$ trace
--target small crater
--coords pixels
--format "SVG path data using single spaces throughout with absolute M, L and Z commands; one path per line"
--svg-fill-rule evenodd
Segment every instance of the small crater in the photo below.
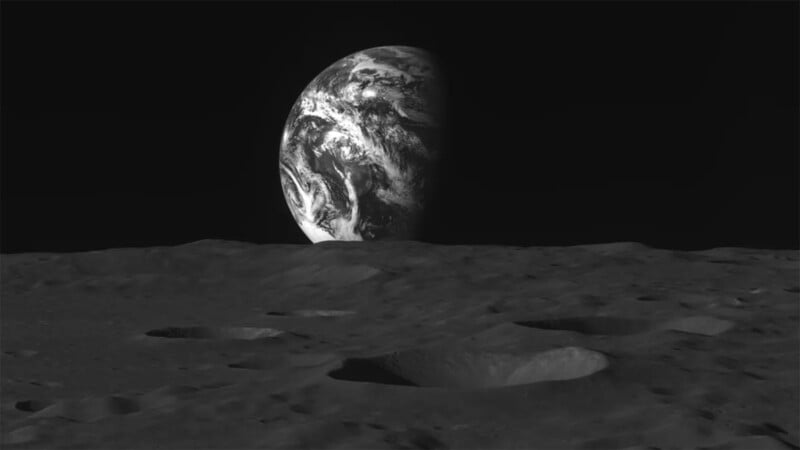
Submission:
M 648 321 L 616 317 L 573 317 L 571 318 L 565 318 L 549 319 L 533 321 L 522 321 L 514 322 L 515 324 L 528 327 L 549 330 L 558 330 L 571 331 L 587 335 L 605 335 L 618 336 L 642 333 L 648 331 L 653 328 Z
M 12 357 L 19 358 L 30 358 L 36 356 L 40 352 L 33 350 L 26 349 L 22 350 L 13 350 L 2 352 L 5 354 Z
M 326 318 L 341 317 L 356 314 L 356 311 L 350 310 L 327 310 L 301 309 L 303 310 L 285 311 L 271 311 L 266 313 L 266 315 L 291 317 L 314 318 Z
M 288 402 L 288 396 L 284 394 L 280 393 L 270 394 L 270 398 L 274 400 L 279 402 L 284 403 Z
M 666 395 L 664 396 L 674 395 L 674 390 L 664 387 L 656 387 L 654 386 L 649 389 L 651 392 L 657 395 Z
M 441 350 L 415 349 L 368 358 L 356 358 L 346 359 L 341 366 L 327 374 L 332 378 L 341 380 L 423 387 L 463 388 L 467 389 L 503 387 L 547 381 L 566 380 L 588 376 L 607 367 L 609 362 L 603 354 L 578 347 L 565 347 L 530 355 L 518 355 L 475 352 L 459 350 Z
M 735 325 L 733 322 L 709 316 L 693 316 L 691 317 L 681 318 L 669 322 L 663 326 L 664 329 L 686 333 L 708 336 L 715 336 L 729 330 Z
M 443 450 L 447 448 L 445 444 L 431 433 L 423 430 L 412 430 L 409 441 L 416 448 L 423 450 Z
M 607 305 L 608 303 L 606 299 L 602 297 L 593 295 L 582 295 L 578 297 L 578 300 L 582 306 L 593 308 L 599 308 Z
M 751 299 L 750 299 L 742 297 L 733 297 L 728 300 L 730 304 L 734 305 L 735 306 L 743 306 L 752 304 L 755 302 Z
M 755 449 L 764 450 L 777 450 L 796 449 L 800 448 L 782 439 L 777 439 L 773 436 L 755 435 L 750 435 L 746 436 L 741 436 L 721 444 L 708 447 L 701 447 L 705 450 L 751 450 Z
M 323 365 L 333 361 L 338 357 L 334 354 L 328 353 L 302 353 L 300 354 L 289 356 L 289 364 L 294 367 L 313 367 Z
M 783 434 L 788 434 L 788 432 L 784 429 L 783 428 L 771 423 L 767 422 L 763 423 L 762 424 L 762 428 L 769 431 L 776 433 Z
M 358 432 L 362 425 L 358 422 L 352 421 L 348 421 L 344 420 L 346 421 L 340 421 L 340 422 L 345 429 L 353 433 Z
M 644 295 L 636 297 L 636 300 L 646 302 L 650 302 L 659 301 L 663 300 L 659 297 L 650 295 Z
M 742 371 L 741 373 L 744 375 L 754 379 L 757 380 L 762 381 L 767 379 L 763 376 L 757 373 L 749 371 Z
M 713 358 L 714 363 L 723 367 L 727 369 L 733 370 L 737 370 L 741 368 L 743 364 L 740 361 L 733 358 L 721 355 Z
M 16 402 L 15 407 L 18 410 L 28 412 L 36 412 L 41 410 L 51 405 L 52 403 L 42 401 L 34 400 L 28 400 Z
M 274 416 L 267 418 L 259 419 L 259 423 L 263 424 L 268 425 L 274 422 L 282 421 L 286 421 L 290 420 L 287 417 L 283 416 Z
M 737 434 L 746 436 L 761 437 L 768 437 L 774 439 L 776 445 L 779 442 L 786 445 L 785 446 L 777 445 L 773 447 L 749 447 L 752 448 L 791 448 L 796 449 L 800 448 L 786 440 L 788 433 L 782 428 L 776 425 L 765 422 L 760 424 L 738 424 L 736 427 Z
M 252 340 L 275 337 L 284 333 L 282 330 L 267 328 L 245 327 L 225 327 L 221 328 L 203 327 L 170 327 L 152 330 L 145 333 L 147 336 L 173 339 L 216 339 L 223 340 L 227 339 L 238 340 Z
M 275 364 L 268 361 L 256 359 L 252 359 L 230 364 L 227 367 L 236 369 L 259 370 L 264 370 L 275 367 Z
M 486 312 L 490 314 L 498 314 L 503 312 L 498 306 L 493 304 L 486 307 Z
M 48 406 L 35 413 L 32 417 L 61 417 L 80 422 L 94 422 L 113 415 L 125 415 L 138 412 L 141 408 L 140 402 L 136 399 L 119 396 L 111 396 L 103 398 L 86 398 L 82 399 L 61 401 Z
M 430 432 L 422 429 L 412 428 L 405 429 L 407 430 L 386 433 L 383 438 L 384 442 L 392 446 L 392 448 L 405 449 L 434 450 L 445 450 L 449 447 L 436 437 Z
M 201 390 L 197 387 L 186 385 L 167 385 L 143 394 L 140 398 L 145 405 L 148 406 L 157 405 L 163 403 L 165 399 L 175 398 L 193 394 Z
M 800 287 L 798 286 L 794 286 L 783 289 L 787 292 L 792 293 L 800 293 Z
M 216 381 L 210 383 L 204 384 L 199 387 L 199 389 L 219 389 L 231 386 L 233 385 L 233 383 L 225 381 Z M 191 387 L 190 387 L 190 389 L 195 389 Z
M 137 412 L 141 409 L 138 400 L 120 396 L 111 396 L 105 400 L 106 407 L 109 413 L 115 415 L 125 415 Z
M 645 447 L 633 447 L 641 443 L 641 436 L 634 434 L 622 435 L 599 438 L 590 440 L 583 443 L 577 448 L 581 450 L 601 450 L 634 449 L 642 449 Z M 650 450 L 648 447 L 644 449 Z
M 698 417 L 700 417 L 704 419 L 712 421 L 716 419 L 716 415 L 714 412 L 707 410 L 703 409 L 699 409 L 695 411 Z
M 15 445 L 29 443 L 37 439 L 40 433 L 40 428 L 35 425 L 29 425 L 17 429 L 11 432 L 3 439 L 3 443 L 11 445 Z
M 707 260 L 708 263 L 718 264 L 739 265 L 747 265 L 747 263 L 742 261 L 737 260 L 725 259 L 714 259 L 710 260 Z
M 30 381 L 29 384 L 40 387 L 54 388 L 63 387 L 63 383 L 55 381 Z
M 305 405 L 299 404 L 292 404 L 294 405 L 290 405 L 289 409 L 294 412 L 300 414 L 305 415 L 309 415 L 313 413 L 312 409 Z
M 713 407 L 718 407 L 730 403 L 730 398 L 726 393 L 719 391 L 711 391 L 707 392 L 701 396 L 701 400 L 705 403 Z

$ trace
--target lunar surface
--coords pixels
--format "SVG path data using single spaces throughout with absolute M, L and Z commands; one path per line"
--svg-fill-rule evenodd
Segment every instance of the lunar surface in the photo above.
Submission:
M 329 242 L 313 245 L 262 245 L 208 240 L 172 247 L 120 249 L 64 254 L 2 255 L 2 448 L 247 449 L 798 449 L 799 322 L 798 251 L 726 248 L 692 252 L 655 249 L 633 243 L 549 247 L 440 246 L 408 241 L 374 242 Z
M 442 118 L 441 74 L 432 55 L 422 49 L 404 46 L 385 46 L 364 50 L 345 57 L 328 67 L 312 80 L 296 101 L 286 122 L 281 143 L 279 161 L 281 182 L 286 202 L 296 222 L 311 241 L 344 240 L 413 239 L 418 230 L 432 171 L 439 156 L 439 135 Z

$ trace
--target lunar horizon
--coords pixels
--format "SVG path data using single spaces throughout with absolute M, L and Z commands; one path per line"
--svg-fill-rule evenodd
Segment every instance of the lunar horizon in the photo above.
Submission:
M 2 440 L 4 448 L 150 448 L 477 449 L 535 448 L 548 449 L 645 448 L 780 449 L 798 446 L 798 269 L 798 251 L 720 248 L 694 252 L 658 249 L 628 242 L 558 247 L 444 246 L 412 242 L 325 242 L 313 245 L 262 245 L 206 239 L 179 246 L 5 255 L 0 260 L 2 297 Z

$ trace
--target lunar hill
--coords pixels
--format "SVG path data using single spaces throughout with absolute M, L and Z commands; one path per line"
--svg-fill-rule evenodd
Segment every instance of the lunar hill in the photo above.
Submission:
M 2 395 L 0 402 L 3 448 L 246 449 L 255 448 L 318 449 L 646 449 L 797 449 L 799 443 L 800 299 L 798 251 L 721 248 L 690 252 L 655 249 L 631 242 L 560 247 L 443 246 L 412 242 L 328 242 L 312 245 L 262 245 L 208 240 L 172 247 L 113 249 L 78 253 L 1 255 Z

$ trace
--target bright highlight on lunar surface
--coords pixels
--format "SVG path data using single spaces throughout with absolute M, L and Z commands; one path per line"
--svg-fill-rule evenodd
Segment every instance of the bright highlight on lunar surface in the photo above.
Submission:
M 281 182 L 287 204 L 296 222 L 311 241 L 339 240 L 414 239 L 425 204 L 425 192 L 432 168 L 439 154 L 438 137 L 441 120 L 440 76 L 432 55 L 421 49 L 402 46 L 385 46 L 360 51 L 335 62 L 316 77 L 299 96 L 288 117 L 282 137 L 279 161 Z

